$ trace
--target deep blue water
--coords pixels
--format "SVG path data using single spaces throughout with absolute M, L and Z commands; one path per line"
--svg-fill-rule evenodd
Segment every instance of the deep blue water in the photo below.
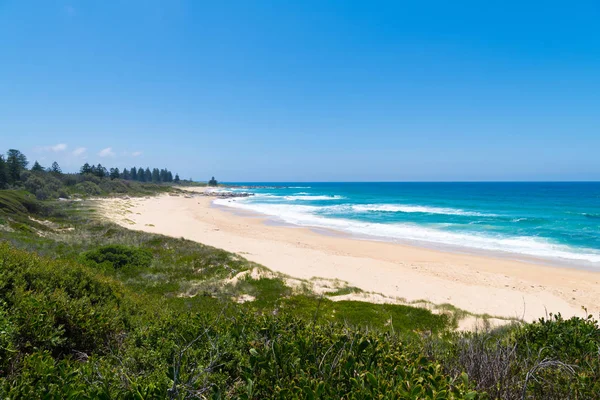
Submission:
M 600 268 L 600 182 L 463 183 L 387 183 L 247 183 L 243 185 L 260 185 L 269 187 L 258 189 L 236 189 L 256 193 L 253 197 L 231 200 L 217 200 L 218 204 L 267 214 L 284 222 L 298 225 L 334 229 L 355 235 L 393 241 L 412 242 L 418 244 L 497 252 L 509 255 L 555 260 Z

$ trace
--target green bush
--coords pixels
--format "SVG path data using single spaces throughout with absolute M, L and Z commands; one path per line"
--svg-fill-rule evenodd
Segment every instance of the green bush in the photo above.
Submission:
M 82 254 L 83 259 L 93 264 L 102 265 L 108 265 L 115 269 L 119 269 L 127 267 L 138 267 L 145 268 L 149 267 L 152 261 L 153 257 L 151 252 L 145 249 L 130 247 L 122 245 L 106 245 Z
M 0 376 L 7 367 L 8 361 L 16 351 L 15 346 L 16 336 L 15 338 L 16 333 L 14 327 L 14 323 L 11 319 L 5 302 L 0 302 Z
M 516 340 L 520 345 L 519 349 L 523 352 L 538 354 L 542 357 L 551 357 L 565 360 L 580 361 L 590 354 L 597 356 L 600 348 L 600 329 L 597 322 L 591 315 L 586 318 L 573 317 L 566 320 L 559 313 L 547 319 L 541 318 L 536 323 L 525 325 L 518 333 Z
M 56 357 L 68 356 L 74 352 L 105 352 L 115 341 L 127 322 L 128 316 L 118 311 L 127 302 L 123 296 L 123 289 L 116 283 L 97 275 L 74 263 L 60 262 L 44 259 L 11 248 L 5 243 L 0 243 L 0 323 L 3 327 L 0 342 L 10 342 L 10 346 L 2 346 L 5 350 L 1 355 L 7 356 L 6 349 L 16 349 L 19 353 L 26 354 L 41 350 L 48 351 Z M 2 358 L 0 365 L 6 364 L 7 359 Z
M 51 198 L 56 198 L 59 196 L 59 192 L 62 188 L 62 182 L 54 176 L 50 174 L 45 174 L 42 176 L 38 174 L 30 173 L 24 183 L 25 188 L 30 192 L 35 194 L 38 200 L 45 200 Z
M 104 179 L 99 185 L 100 189 L 107 193 L 128 193 L 128 187 L 124 181 L 118 179 L 114 180 Z
M 88 181 L 83 181 L 83 182 L 76 184 L 73 188 L 76 193 L 80 193 L 86 195 L 93 195 L 91 196 L 103 194 L 102 193 L 102 191 L 98 185 L 92 182 Z
M 573 317 L 565 320 L 560 314 L 552 315 L 548 319 L 543 318 L 534 323 L 526 325 L 518 331 L 515 338 L 521 358 L 527 360 L 536 360 L 537 368 L 531 367 L 535 373 L 528 383 L 528 390 L 538 398 L 556 399 L 563 398 L 582 398 L 586 399 L 599 398 L 600 394 L 600 328 L 597 321 L 590 315 L 585 318 Z

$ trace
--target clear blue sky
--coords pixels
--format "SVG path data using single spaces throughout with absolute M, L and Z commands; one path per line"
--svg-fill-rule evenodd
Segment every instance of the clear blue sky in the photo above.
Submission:
M 76 170 L 84 161 L 123 168 L 135 165 L 166 167 L 196 181 L 214 176 L 223 181 L 491 180 L 600 180 L 600 2 L 596 1 L 361 1 L 212 1 L 190 0 L 56 1 L 0 0 L 0 147 L 18 149 L 47 166 L 55 159 L 67 170 Z

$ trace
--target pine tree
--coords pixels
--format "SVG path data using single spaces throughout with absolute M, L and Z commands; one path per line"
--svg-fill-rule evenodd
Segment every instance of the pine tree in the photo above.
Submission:
M 52 164 L 51 168 L 51 172 L 57 174 L 62 174 L 62 171 L 59 165 L 55 160 Z
M 5 189 L 8 183 L 7 168 L 6 162 L 3 157 L 4 156 L 0 155 L 0 189 Z
M 125 180 L 130 180 L 131 178 L 129 170 L 126 168 L 124 168 L 123 172 L 122 170 L 121 178 Z
M 145 171 L 145 181 L 147 182 L 151 182 L 152 180 L 152 173 L 148 166 Z
M 39 164 L 37 160 L 34 163 L 34 164 L 31 169 L 32 172 L 44 172 L 44 168 Z
M 80 170 L 80 174 L 89 174 L 93 173 L 92 167 L 86 162 L 81 168 Z
M 138 179 L 138 175 L 136 167 L 132 167 L 130 174 L 130 179 L 134 181 L 137 181 Z
M 167 171 L 167 182 L 173 182 L 173 176 L 171 172 L 172 171 Z
M 180 179 L 178 174 L 176 174 L 174 179 L 174 183 L 178 183 L 176 184 L 180 183 Z
M 138 181 L 141 182 L 145 182 L 146 180 L 146 176 L 143 168 L 139 168 L 137 176 L 138 176 Z
M 163 182 L 168 182 L 168 177 L 167 170 L 165 169 L 161 169 L 160 172 L 160 181 Z
M 104 167 L 99 163 L 95 168 L 95 173 L 97 177 L 103 178 L 108 176 L 108 172 L 106 168 Z
M 160 173 L 158 169 L 156 168 L 155 167 L 152 171 L 152 182 L 157 183 L 158 183 L 161 181 L 160 178 Z
M 119 179 L 120 177 L 120 172 L 118 168 L 111 168 L 110 171 L 109 177 L 112 179 Z
M 18 150 L 14 149 L 9 149 L 7 153 L 7 157 L 6 161 L 7 167 L 8 179 L 9 183 L 14 184 L 20 180 L 20 175 L 23 170 L 27 168 L 28 162 L 26 156 Z

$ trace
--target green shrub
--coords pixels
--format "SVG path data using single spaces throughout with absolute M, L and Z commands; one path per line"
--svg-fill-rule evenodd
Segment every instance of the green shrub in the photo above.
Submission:
M 538 368 L 532 367 L 532 378 L 528 382 L 528 391 L 538 398 L 552 399 L 573 398 L 591 399 L 600 397 L 600 328 L 597 321 L 590 315 L 585 318 L 573 317 L 565 320 L 560 314 L 552 315 L 548 319 L 543 318 L 534 323 L 525 325 L 517 334 L 515 338 L 521 358 L 525 360 L 534 360 Z
M 62 188 L 62 182 L 54 176 L 50 174 L 46 174 L 43 176 L 36 174 L 30 174 L 24 182 L 24 186 L 29 192 L 34 193 L 38 200 L 45 200 L 51 198 L 57 198 L 59 190 Z
M 0 302 L 0 377 L 7 366 L 9 358 L 16 352 L 15 346 L 16 334 L 14 326 L 14 322 L 10 319 L 10 315 L 7 309 L 5 302 Z
M 102 353 L 115 344 L 119 333 L 123 330 L 129 318 L 127 313 L 120 312 L 121 307 L 127 303 L 123 296 L 123 290 L 118 284 L 87 270 L 81 265 L 44 259 L 12 248 L 5 243 L 0 243 L 0 325 L 7 327 L 0 336 L 0 342 L 10 342 L 8 349 L 15 348 L 20 353 L 30 353 L 40 350 L 45 350 L 57 357 L 70 356 L 74 351 L 90 353 L 95 352 Z M 7 363 L 5 358 L 0 361 L 0 365 Z
M 128 192 L 128 186 L 122 180 L 116 179 L 117 180 L 104 179 L 99 185 L 101 190 L 107 193 L 120 193 L 120 194 Z
M 83 259 L 94 264 L 104 265 L 108 265 L 115 269 L 119 269 L 127 267 L 138 267 L 145 268 L 149 267 L 152 261 L 153 257 L 151 252 L 145 249 L 138 248 L 121 245 L 106 245 L 82 254 Z
M 83 182 L 76 184 L 73 188 L 76 193 L 80 193 L 86 195 L 93 195 L 91 196 L 103 194 L 102 193 L 102 191 L 98 185 L 92 182 L 88 181 L 83 181 Z
M 575 361 L 583 359 L 590 354 L 597 355 L 600 347 L 600 329 L 597 322 L 591 315 L 586 318 L 573 317 L 566 320 L 559 313 L 547 319 L 541 318 L 537 322 L 526 325 L 518 333 L 516 340 L 520 345 L 520 351 L 538 354 L 542 357 L 549 357 Z

